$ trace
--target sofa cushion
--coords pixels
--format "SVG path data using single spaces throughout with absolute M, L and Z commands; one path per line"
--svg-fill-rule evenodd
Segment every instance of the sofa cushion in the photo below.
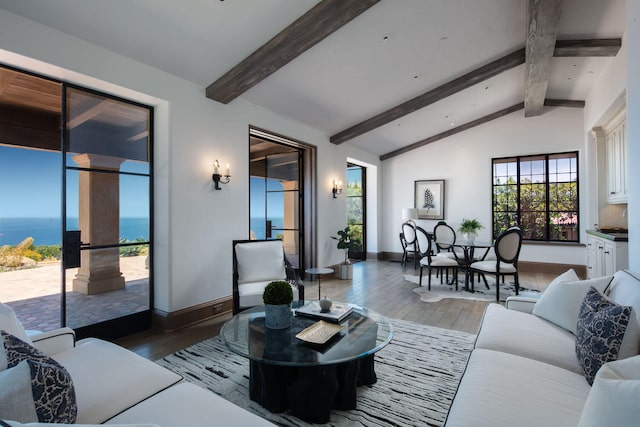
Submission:
M 640 279 L 627 271 L 621 270 L 615 273 L 611 284 L 606 294 L 609 299 L 618 304 L 633 307 L 633 315 L 630 319 L 620 352 L 620 357 L 623 358 L 639 354 L 640 352 Z
M 584 407 L 578 427 L 596 427 L 601 426 L 632 427 L 638 425 L 640 418 L 640 406 L 638 402 L 640 395 L 640 355 L 627 359 L 606 363 L 598 372 Z
M 496 303 L 487 305 L 475 346 L 477 348 L 500 351 L 545 362 L 571 371 L 580 374 L 584 373 L 575 355 L 575 336 L 569 332 L 539 317 L 526 313 L 508 309 Z
M 583 368 L 587 381 L 592 384 L 596 374 L 602 365 L 608 362 L 617 360 L 622 342 L 632 311 L 631 307 L 619 305 L 610 301 L 599 292 L 596 288 L 592 287 L 587 294 L 581 307 L 578 322 L 575 348 L 577 357 Z
M 238 281 L 239 284 L 251 282 L 255 282 L 279 280 L 285 280 L 286 276 L 283 247 L 280 240 L 263 241 L 235 244 L 235 250 L 237 263 Z
M 449 412 L 445 426 L 450 427 L 508 427 L 573 426 L 577 425 L 590 388 L 583 376 L 542 362 L 506 353 L 476 348 L 472 353 Z
M 15 418 L 20 421 L 31 421 L 69 423 L 75 422 L 77 413 L 75 390 L 71 377 L 65 369 L 53 359 L 23 341 L 3 331 L 0 335 L 2 346 L 0 350 L 4 353 L 8 369 L 20 367 L 20 371 L 26 370 L 27 375 L 26 379 L 30 382 L 31 395 L 37 417 L 35 420 L 30 418 Z M 0 417 L 6 416 L 0 413 Z
M 77 422 L 89 424 L 94 423 L 102 423 L 123 411 L 181 380 L 180 376 L 128 350 L 109 342 L 93 338 L 78 341 L 77 347 L 52 356 L 69 371 L 74 382 L 77 397 L 78 413 Z
M 554 281 L 547 287 L 540 297 L 533 310 L 533 314 L 549 321 L 575 334 L 579 310 L 586 294 L 593 285 L 599 292 L 604 292 L 611 282 L 614 276 L 609 276 L 589 280 L 568 282 L 558 281 Z
M 31 341 L 24 328 L 17 318 L 13 309 L 10 307 L 0 302 L 0 330 L 3 330 L 25 342 L 31 344 Z
M 123 424 L 143 421 L 156 423 L 165 427 L 204 426 L 224 426 L 245 427 L 274 426 L 270 422 L 249 412 L 242 408 L 207 390 L 190 383 L 180 383 L 161 392 L 115 417 L 105 424 Z

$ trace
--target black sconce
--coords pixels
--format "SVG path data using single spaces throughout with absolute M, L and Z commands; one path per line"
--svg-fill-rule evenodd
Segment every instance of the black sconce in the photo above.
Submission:
M 215 183 L 215 190 L 221 190 L 220 184 L 226 184 L 230 182 L 230 171 L 229 164 L 226 165 L 226 173 L 222 176 L 219 171 L 220 165 L 217 159 L 214 163 L 214 171 L 212 177 L 213 182 Z
M 333 180 L 333 189 L 332 187 L 333 198 L 337 198 L 337 195 L 342 194 L 343 190 L 342 185 L 342 181 L 337 181 Z

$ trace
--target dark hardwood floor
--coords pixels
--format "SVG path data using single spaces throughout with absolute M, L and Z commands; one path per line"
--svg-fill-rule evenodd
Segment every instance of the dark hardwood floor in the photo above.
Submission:
M 458 299 L 445 299 L 439 302 L 431 303 L 422 302 L 419 297 L 413 290 L 417 285 L 404 280 L 403 274 L 418 274 L 411 266 L 402 267 L 398 262 L 370 260 L 354 264 L 353 280 L 341 280 L 333 278 L 322 278 L 321 283 L 322 295 L 337 301 L 347 301 L 370 308 L 388 317 L 406 320 L 422 324 L 472 333 L 476 333 L 487 302 Z M 117 343 L 134 351 L 142 356 L 152 360 L 156 360 L 185 347 L 218 335 L 220 328 L 231 316 L 226 315 L 175 332 L 165 333 L 149 330 L 118 340 Z M 521 272 L 520 277 L 521 286 L 542 290 L 556 275 L 541 272 L 531 273 Z M 317 282 L 307 280 L 304 285 L 307 299 L 317 298 L 318 292 Z

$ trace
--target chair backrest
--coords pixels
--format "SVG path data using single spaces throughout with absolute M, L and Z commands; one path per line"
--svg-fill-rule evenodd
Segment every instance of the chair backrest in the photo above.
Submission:
M 415 232 L 416 227 L 414 222 L 410 220 L 402 224 L 402 232 L 407 245 L 412 245 L 415 243 L 416 239 L 416 230 Z
M 453 228 L 447 224 L 443 221 L 440 221 L 434 228 L 434 236 L 436 247 L 439 251 L 448 251 L 452 248 L 456 241 L 456 234 Z
M 281 240 L 255 240 L 257 241 L 237 242 L 234 246 L 234 272 L 237 272 L 237 282 L 241 284 L 246 283 L 263 281 L 282 280 L 286 279 L 286 275 L 283 246 Z
M 404 234 L 405 233 L 401 232 L 399 233 L 399 237 L 403 250 L 407 247 L 407 243 L 405 237 L 404 239 Z
M 499 235 L 496 240 L 494 248 L 498 262 L 503 262 L 511 264 L 517 264 L 518 259 L 523 237 L 521 229 L 518 227 L 511 227 Z
M 431 238 L 427 232 L 420 226 L 416 226 L 416 233 L 417 249 L 420 257 L 430 256 L 432 252 L 432 242 Z

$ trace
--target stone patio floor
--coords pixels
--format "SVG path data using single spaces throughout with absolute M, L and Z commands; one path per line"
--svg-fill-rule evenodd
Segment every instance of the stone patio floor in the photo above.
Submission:
M 4 272 L 0 272 L 0 302 L 10 305 L 26 329 L 46 331 L 61 327 L 60 311 L 61 303 L 61 268 L 59 262 L 39 263 L 35 268 Z M 120 257 L 120 268 L 125 280 L 125 289 L 94 295 L 86 295 L 72 291 L 72 282 L 78 269 L 67 269 L 66 278 L 67 326 L 75 328 L 141 311 L 148 309 L 149 301 L 148 272 L 145 266 L 145 256 Z

